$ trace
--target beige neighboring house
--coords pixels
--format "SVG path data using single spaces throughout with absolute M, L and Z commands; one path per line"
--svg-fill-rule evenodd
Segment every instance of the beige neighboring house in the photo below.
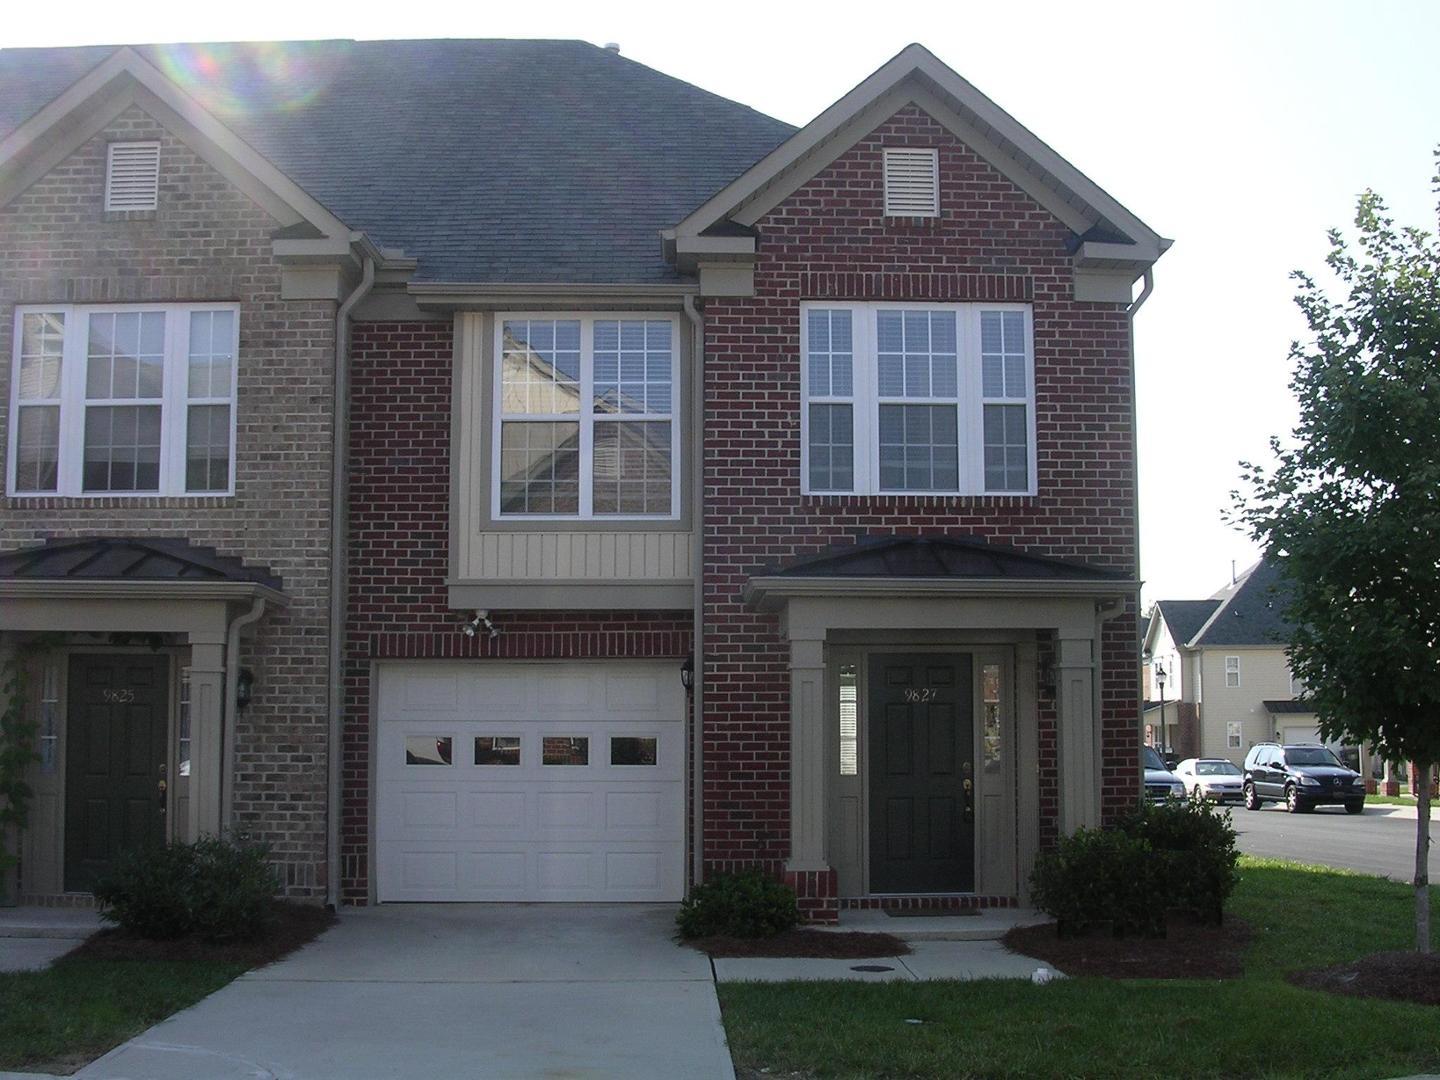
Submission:
M 1291 627 L 1281 613 L 1284 605 L 1278 569 L 1263 560 L 1207 600 L 1159 601 L 1153 607 L 1143 643 L 1147 735 L 1158 714 L 1158 672 L 1165 671 L 1167 745 L 1180 756 L 1222 757 L 1242 766 L 1248 749 L 1259 741 L 1321 742 L 1315 716 L 1304 696 L 1304 685 L 1292 674 L 1287 653 Z M 1358 768 L 1358 751 L 1337 745 L 1331 747 Z

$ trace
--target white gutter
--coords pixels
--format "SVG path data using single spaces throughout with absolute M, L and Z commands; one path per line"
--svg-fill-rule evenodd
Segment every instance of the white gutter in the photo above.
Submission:
M 233 786 L 234 770 L 234 746 L 238 709 L 236 704 L 240 666 L 240 635 L 243 628 L 257 621 L 265 612 L 266 602 L 265 597 L 256 597 L 248 611 L 229 622 L 226 639 L 225 668 L 225 694 L 221 709 L 222 721 L 221 743 L 222 751 L 220 797 L 220 830 L 222 835 L 228 835 L 233 817 L 233 801 L 230 790 Z
M 353 308 L 371 291 L 375 277 L 375 260 L 368 252 L 363 258 L 362 279 L 338 308 L 335 323 L 334 413 L 332 427 L 332 480 L 330 556 L 330 592 L 328 662 L 327 819 L 327 867 L 326 904 L 338 911 L 340 894 L 340 817 L 342 777 L 341 765 L 343 704 L 342 680 L 346 594 L 346 552 L 348 503 L 349 349 L 349 316 Z
M 1137 581 L 1136 602 L 1140 604 L 1139 583 L 1143 582 L 1140 561 L 1139 503 L 1140 496 L 1138 440 L 1138 409 L 1137 404 L 1138 386 L 1136 374 L 1136 354 L 1134 336 L 1134 317 L 1153 292 L 1153 270 L 1148 268 L 1144 271 L 1142 291 L 1126 309 L 1127 319 L 1128 358 L 1131 387 L 1130 419 L 1133 443 L 1135 451 L 1132 456 L 1133 462 L 1135 490 L 1135 505 L 1133 526 L 1134 558 L 1134 571 Z M 1141 679 L 1139 733 L 1142 744 L 1144 740 L 1143 683 Z
M 683 310 L 692 327 L 693 337 L 691 387 L 691 423 L 695 436 L 691 443 L 693 562 L 694 585 L 692 647 L 694 670 L 690 715 L 690 742 L 692 758 L 691 798 L 692 828 L 692 883 L 697 884 L 703 879 L 703 774 L 704 754 L 703 740 L 704 664 L 703 657 L 704 599 L 704 323 L 691 294 L 683 297 Z

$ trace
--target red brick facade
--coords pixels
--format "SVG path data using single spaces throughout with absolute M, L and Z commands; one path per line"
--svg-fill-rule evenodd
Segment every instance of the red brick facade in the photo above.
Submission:
M 754 297 L 706 304 L 705 549 L 705 863 L 712 870 L 756 862 L 777 869 L 789 853 L 789 653 L 776 616 L 748 609 L 739 591 L 756 569 L 870 535 L 923 532 L 973 536 L 1023 550 L 1133 572 L 1136 564 L 1136 506 L 1128 320 L 1122 305 L 1075 302 L 1066 227 L 913 105 L 881 125 L 759 220 Z M 1022 300 L 1033 302 L 1039 494 L 1033 497 L 901 497 L 805 496 L 800 489 L 799 302 L 813 299 Z M 1104 632 L 1101 683 L 1104 765 L 1103 812 L 1108 818 L 1130 804 L 1137 793 L 1139 666 L 1133 606 Z M 942 216 L 935 219 L 888 219 L 883 215 L 882 148 L 908 145 L 939 148 Z M 1058 811 L 1055 710 L 1040 700 L 1039 772 L 1042 843 L 1054 841 Z
M 342 900 L 363 905 L 370 897 L 369 792 L 372 675 L 375 661 L 402 659 L 553 659 L 672 658 L 680 660 L 690 651 L 691 619 L 686 612 L 497 612 L 500 637 L 464 637 L 462 613 L 448 608 L 450 501 L 450 451 L 453 369 L 453 331 L 449 322 L 359 323 L 352 334 L 352 387 L 349 603 L 346 655 L 342 833 Z

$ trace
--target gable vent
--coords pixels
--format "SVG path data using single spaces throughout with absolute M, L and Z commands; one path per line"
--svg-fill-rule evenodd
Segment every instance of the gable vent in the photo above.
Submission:
M 108 145 L 105 211 L 155 210 L 158 204 L 159 142 L 115 142 Z
M 884 199 L 886 216 L 934 217 L 939 215 L 938 170 L 938 152 L 933 149 L 885 149 L 884 154 Z

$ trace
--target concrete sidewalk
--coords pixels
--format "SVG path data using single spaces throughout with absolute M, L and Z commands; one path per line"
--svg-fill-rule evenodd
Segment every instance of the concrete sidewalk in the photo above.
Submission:
M 0 909 L 0 972 L 13 972 L 42 970 L 80 944 L 102 926 L 96 910 L 78 908 L 10 907 Z
M 912 952 L 905 956 L 865 959 L 766 958 L 717 958 L 712 961 L 717 982 L 760 981 L 764 982 L 834 980 L 888 982 L 893 981 L 955 980 L 965 981 L 994 978 L 1030 979 L 1039 967 L 1052 970 L 1052 977 L 1062 977 L 1044 962 L 1009 951 L 996 940 L 939 940 L 919 939 L 910 942 Z
M 78 1080 L 399 1080 L 403 1078 L 484 1077 L 490 1080 L 539 1077 L 734 1080 L 708 958 L 673 943 L 673 905 L 391 905 L 346 912 L 338 926 L 290 958 L 247 975 L 75 1073 Z

